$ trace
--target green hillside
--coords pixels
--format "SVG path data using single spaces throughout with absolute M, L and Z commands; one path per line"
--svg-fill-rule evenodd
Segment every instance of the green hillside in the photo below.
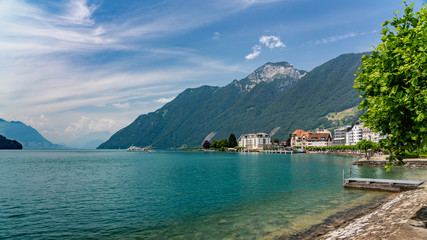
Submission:
M 214 139 L 227 138 L 230 133 L 234 133 L 237 137 L 243 134 L 253 132 L 269 132 L 275 128 L 280 127 L 274 137 L 285 141 L 290 133 L 297 128 L 302 128 L 308 130 L 320 127 L 329 128 L 335 123 L 325 117 L 330 113 L 339 112 L 357 105 L 360 101 L 358 92 L 352 88 L 356 70 L 360 66 L 361 54 L 346 54 L 333 59 L 309 72 L 294 69 L 292 65 L 286 62 L 276 63 L 268 63 L 256 70 L 246 78 L 239 81 L 235 81 L 223 87 L 202 86 L 198 88 L 185 90 L 172 101 L 155 112 L 139 116 L 133 123 L 116 133 L 106 142 L 100 145 L 99 148 L 126 148 L 131 145 L 140 146 L 151 146 L 159 148 L 173 148 L 183 146 L 199 146 L 207 135 L 214 132 Z

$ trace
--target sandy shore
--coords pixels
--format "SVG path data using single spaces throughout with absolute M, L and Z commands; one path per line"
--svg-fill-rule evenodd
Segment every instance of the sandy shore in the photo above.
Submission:
M 344 224 L 336 229 L 329 232 L 319 237 L 309 239 L 320 239 L 324 240 L 341 239 L 388 239 L 392 240 L 405 239 L 427 239 L 427 183 L 424 183 L 419 189 L 403 192 L 390 198 L 374 210 L 369 213 L 357 218 L 349 223 Z

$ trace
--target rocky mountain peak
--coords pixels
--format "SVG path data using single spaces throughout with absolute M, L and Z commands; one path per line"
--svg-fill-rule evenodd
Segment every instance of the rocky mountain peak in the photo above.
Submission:
M 257 69 L 246 78 L 244 89 L 249 92 L 253 87 L 262 82 L 268 82 L 266 83 L 272 82 L 279 79 L 287 79 L 288 84 L 291 84 L 297 81 L 303 77 L 307 73 L 304 71 L 298 70 L 293 67 L 293 65 L 287 62 L 283 62 L 273 63 L 269 62 Z

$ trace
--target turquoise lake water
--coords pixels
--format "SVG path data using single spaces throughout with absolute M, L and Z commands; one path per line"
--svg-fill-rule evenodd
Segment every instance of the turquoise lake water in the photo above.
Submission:
M 295 154 L 291 155 L 277 154 L 163 151 L 139 152 L 88 150 L 84 151 L 0 151 L 0 239 L 259 239 L 296 233 L 322 221 L 329 216 L 343 210 L 360 205 L 386 193 L 343 189 L 342 184 L 342 169 L 352 168 L 352 176 L 361 177 L 407 179 L 417 180 L 426 176 L 424 170 L 395 168 L 389 174 L 381 168 L 351 166 L 357 158 L 314 154 Z

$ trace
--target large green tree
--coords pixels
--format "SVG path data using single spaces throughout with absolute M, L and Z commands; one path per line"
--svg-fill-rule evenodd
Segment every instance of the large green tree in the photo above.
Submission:
M 228 145 L 228 147 L 233 148 L 237 146 L 238 145 L 235 134 L 231 133 L 229 136 Z
M 400 165 L 404 164 L 402 160 L 405 151 L 413 151 L 426 143 L 427 137 L 427 10 L 425 5 L 418 11 L 414 13 L 414 4 L 407 5 L 404 0 L 405 10 L 401 15 L 398 10 L 392 20 L 383 22 L 382 41 L 374 50 L 372 54 L 362 57 L 362 65 L 359 69 L 354 87 L 360 91 L 364 100 L 360 103 L 359 108 L 366 111 L 361 117 L 369 128 L 388 136 L 383 145 L 393 153 L 388 157 L 389 163 L 385 166 L 388 171 L 392 166 L 393 161 L 398 159 Z

